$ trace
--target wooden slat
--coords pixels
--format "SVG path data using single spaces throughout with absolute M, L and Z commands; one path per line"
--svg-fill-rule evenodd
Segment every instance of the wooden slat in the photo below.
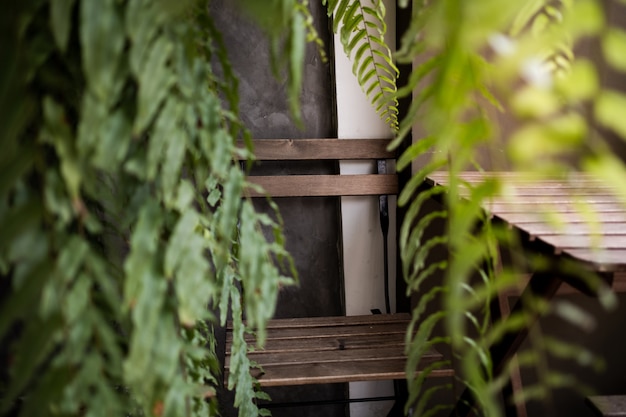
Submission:
M 330 337 L 335 338 L 339 337 L 394 334 L 404 334 L 410 321 L 410 316 L 406 313 L 393 314 L 334 317 L 300 318 L 290 319 L 278 319 L 270 320 L 266 327 L 268 341 L 283 339 L 297 339 L 301 340 L 313 336 L 317 338 Z M 230 342 L 232 323 L 228 322 L 227 327 L 228 331 L 226 341 Z M 253 336 L 249 335 L 249 341 Z
M 551 235 L 557 234 L 580 235 L 587 235 L 597 233 L 604 235 L 621 234 L 623 230 L 626 230 L 626 222 L 618 220 L 613 222 L 610 222 L 603 218 L 602 222 L 593 225 L 588 222 L 581 219 L 573 222 L 571 218 L 567 223 L 558 223 L 542 221 L 528 222 L 519 222 L 523 226 L 525 230 L 530 231 L 534 234 Z
M 567 248 L 562 251 L 575 258 L 585 260 L 596 267 L 596 269 L 603 272 L 608 271 L 622 271 L 625 269 L 624 264 L 626 257 L 626 249 L 608 249 L 598 250 L 574 248 L 572 249 Z
M 350 349 L 334 350 L 331 355 L 326 351 L 301 351 L 275 352 L 257 351 L 249 353 L 249 358 L 263 367 L 281 365 L 297 365 L 311 363 L 334 363 L 346 361 L 360 361 L 364 362 L 383 359 L 390 360 L 399 360 L 406 359 L 403 346 L 393 346 L 391 347 L 381 347 L 362 349 Z M 230 362 L 227 356 L 226 367 L 229 367 Z
M 404 352 L 406 330 L 410 320 L 409 314 L 400 314 L 270 320 L 268 327 L 267 341 L 263 349 L 253 351 L 248 355 L 265 372 L 257 377 L 262 386 L 310 384 L 374 380 L 401 379 L 405 377 L 406 356 Z M 442 355 L 431 348 L 424 356 L 420 368 L 441 359 Z M 230 363 L 230 350 L 232 339 L 232 329 L 229 324 L 227 333 L 225 374 L 227 379 Z M 452 371 L 448 369 L 434 372 L 433 376 L 452 376 Z M 253 343 L 253 337 L 248 340 Z
M 366 349 L 372 346 L 385 347 L 404 346 L 404 334 L 401 335 L 397 334 L 392 337 L 388 334 L 382 335 L 373 334 L 371 335 L 361 335 L 347 336 L 339 338 L 330 338 L 326 337 L 299 339 L 273 339 L 266 341 L 263 352 L 284 352 L 313 351 L 334 351 L 342 349 Z M 230 347 L 231 342 L 229 341 L 226 347 Z
M 611 396 L 592 396 L 587 398 L 586 401 L 596 413 L 597 416 L 608 417 L 626 417 L 626 395 L 613 395 Z
M 493 200 L 485 202 L 484 208 L 490 212 L 498 215 L 502 215 L 506 213 L 512 213 L 534 211 L 540 214 L 566 214 L 571 213 L 580 215 L 582 206 L 577 204 L 570 199 L 562 198 L 556 198 L 550 201 L 546 200 L 550 197 L 542 197 L 544 198 L 527 201 L 511 201 Z M 624 207 L 620 204 L 614 201 L 608 201 L 600 202 L 596 200 L 588 200 L 584 202 L 592 210 L 594 215 L 600 216 L 604 213 L 609 213 L 624 212 Z
M 396 323 L 394 324 L 366 325 L 354 325 L 334 326 L 315 328 L 291 328 L 267 329 L 267 336 L 268 340 L 286 339 L 294 339 L 299 340 L 309 338 L 342 338 L 350 336 L 362 336 L 376 334 L 384 335 L 405 334 L 407 323 Z M 247 335 L 248 340 L 253 340 L 253 335 Z
M 460 174 L 459 179 L 461 183 L 466 183 L 472 185 L 479 184 L 490 178 L 498 178 L 503 188 L 502 191 L 503 195 L 551 195 L 551 193 L 564 191 L 569 194 L 593 195 L 598 194 L 612 194 L 613 187 L 609 184 L 582 173 L 574 174 L 565 179 L 553 179 L 536 176 L 534 178 L 524 173 L 504 172 L 485 172 L 485 173 L 465 171 Z M 432 185 L 447 185 L 449 182 L 449 176 L 447 172 L 435 172 L 428 175 L 427 182 Z
M 299 365 L 300 366 L 284 365 L 272 366 L 264 368 L 264 374 L 256 376 L 261 386 L 279 386 L 350 382 L 383 380 L 402 379 L 406 378 L 404 367 L 406 359 L 398 360 L 376 360 L 365 363 L 359 362 L 316 363 Z M 453 373 L 449 368 L 431 372 L 430 377 L 452 377 Z M 422 368 L 437 359 L 425 358 L 422 362 Z
M 249 181 L 262 187 L 271 197 L 304 197 L 327 196 L 354 196 L 377 195 L 392 195 L 398 193 L 398 180 L 396 175 L 386 174 L 388 175 L 299 175 L 277 176 L 254 176 L 248 177 Z M 248 192 L 251 197 L 262 197 L 266 195 L 249 188 Z
M 626 234 L 615 235 L 570 235 L 566 234 L 546 235 L 541 235 L 542 240 L 557 248 L 566 249 L 588 249 L 591 251 L 609 249 L 626 249 Z
M 314 327 L 326 327 L 363 324 L 362 325 L 376 324 L 397 323 L 401 322 L 408 323 L 412 319 L 409 313 L 395 313 L 393 314 L 377 314 L 367 315 L 345 316 L 306 317 L 298 318 L 291 318 L 273 319 L 268 322 L 266 328 L 291 328 Z M 232 323 L 230 320 L 227 324 L 227 330 L 232 330 Z
M 250 354 L 250 358 L 256 362 L 264 372 L 253 370 L 262 386 L 304 385 L 309 384 L 347 382 L 374 380 L 405 379 L 405 371 L 406 357 L 399 355 L 397 350 L 387 350 L 383 348 L 366 350 L 339 350 L 332 352 L 307 352 L 296 354 L 269 355 L 267 356 Z M 423 357 L 418 370 L 442 358 L 440 354 L 431 349 Z M 434 372 L 431 376 L 451 376 L 453 372 L 449 369 Z M 227 362 L 225 369 L 226 379 L 230 369 Z
M 528 223 L 533 223 L 542 222 L 549 224 L 545 213 L 529 211 L 527 212 L 512 212 L 505 215 L 495 215 L 516 226 Z M 610 223 L 622 224 L 626 223 L 626 217 L 624 212 L 609 212 L 604 214 L 603 212 L 601 220 L 603 224 Z M 571 223 L 583 223 L 587 221 L 580 213 L 570 213 L 570 215 L 561 217 L 560 221 Z
M 254 139 L 254 153 L 257 160 L 349 160 L 372 159 L 395 159 L 395 152 L 386 150 L 391 140 L 387 139 Z
M 504 195 L 495 197 L 484 204 L 484 209 L 497 219 L 521 230 L 532 240 L 540 240 L 550 245 L 555 253 L 565 253 L 603 271 L 621 270 L 626 269 L 626 208 L 613 194 L 610 186 L 580 172 L 563 179 L 541 179 L 534 181 L 519 173 L 491 173 L 463 172 L 460 176 L 461 180 L 474 184 L 482 182 L 489 174 L 503 178 L 504 187 L 502 191 Z M 448 175 L 445 171 L 431 174 L 427 181 L 432 185 L 447 185 L 449 180 Z M 592 215 L 586 215 L 581 212 L 581 207 L 587 208 Z M 468 196 L 468 190 L 461 188 L 461 196 Z M 596 218 L 596 225 L 588 221 Z
M 487 172 L 471 171 L 461 171 L 462 180 L 470 183 L 477 182 L 482 182 L 486 178 L 497 178 L 504 179 L 508 182 L 513 182 L 521 184 L 535 184 L 539 181 L 548 184 L 566 184 L 575 185 L 581 182 L 589 183 L 594 182 L 604 186 L 608 186 L 605 182 L 585 173 L 579 172 L 573 172 L 564 177 L 555 177 L 549 178 L 544 175 L 528 172 L 500 171 Z M 449 175 L 447 171 L 436 171 L 427 176 L 439 182 L 448 182 Z

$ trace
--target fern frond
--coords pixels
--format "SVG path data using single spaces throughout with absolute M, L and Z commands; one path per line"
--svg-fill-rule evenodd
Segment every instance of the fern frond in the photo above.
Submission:
M 382 0 L 331 0 L 323 2 L 327 7 L 328 13 L 333 19 L 332 27 L 334 32 L 339 34 L 341 43 L 346 54 L 353 62 L 352 71 L 362 89 L 379 115 L 395 132 L 398 128 L 398 115 L 396 94 L 397 90 L 396 81 L 399 72 L 393 61 L 390 49 L 385 41 L 386 25 L 384 20 L 385 14 L 385 8 Z

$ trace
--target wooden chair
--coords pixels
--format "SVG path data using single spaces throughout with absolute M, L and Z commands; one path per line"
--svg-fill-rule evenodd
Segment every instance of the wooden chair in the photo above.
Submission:
M 397 380 L 405 378 L 405 333 L 411 316 L 406 312 L 393 314 L 376 314 L 361 316 L 276 319 L 268 323 L 267 340 L 264 350 L 251 352 L 250 356 L 264 371 L 257 376 L 260 386 L 279 386 L 381 380 Z M 342 140 L 334 139 L 270 139 L 254 141 L 257 160 L 287 161 L 326 160 L 369 160 L 378 161 L 378 174 L 358 175 L 282 175 L 249 177 L 251 181 L 260 185 L 272 198 L 326 196 L 380 196 L 380 211 L 383 234 L 386 240 L 385 224 L 388 220 L 387 196 L 398 193 L 398 180 L 396 174 L 386 173 L 386 160 L 395 158 L 394 154 L 386 150 L 389 140 L 365 139 Z M 226 341 L 225 378 L 228 379 L 230 349 L 232 338 L 232 328 L 228 323 Z M 422 367 L 442 358 L 438 352 L 431 350 L 422 361 Z M 451 376 L 451 370 L 435 371 L 434 376 Z M 265 194 L 250 191 L 252 197 L 265 197 Z

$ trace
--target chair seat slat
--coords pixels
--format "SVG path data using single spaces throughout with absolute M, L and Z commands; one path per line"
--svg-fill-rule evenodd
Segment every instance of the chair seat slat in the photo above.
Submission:
M 251 351 L 248 356 L 264 371 L 253 370 L 262 386 L 296 385 L 374 380 L 401 379 L 405 377 L 405 366 L 406 362 L 405 345 L 406 329 L 410 321 L 410 316 L 404 312 L 399 314 L 289 319 L 277 319 L 269 321 L 267 340 L 264 348 Z M 429 349 L 424 355 L 418 371 L 429 364 L 442 359 L 442 355 L 433 349 Z M 232 339 L 232 325 L 229 323 L 227 333 L 225 373 L 228 374 L 230 366 L 230 347 Z M 435 371 L 431 376 L 451 376 L 450 370 Z M 248 336 L 248 342 L 254 344 L 254 338 Z

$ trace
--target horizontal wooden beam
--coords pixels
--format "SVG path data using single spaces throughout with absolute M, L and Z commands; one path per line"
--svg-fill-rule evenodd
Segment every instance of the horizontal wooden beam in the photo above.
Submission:
M 390 143 L 391 139 L 255 139 L 254 144 L 254 153 L 257 160 L 332 160 L 395 159 L 395 152 L 386 150 Z M 238 147 L 243 147 L 243 143 L 239 143 Z
M 393 195 L 398 193 L 398 181 L 396 175 L 389 174 L 371 175 L 302 175 L 272 176 L 248 176 L 248 181 L 262 187 L 270 197 L 303 197 L 326 196 L 354 196 L 377 195 Z M 263 197 L 267 195 L 249 187 L 248 192 L 249 197 Z

